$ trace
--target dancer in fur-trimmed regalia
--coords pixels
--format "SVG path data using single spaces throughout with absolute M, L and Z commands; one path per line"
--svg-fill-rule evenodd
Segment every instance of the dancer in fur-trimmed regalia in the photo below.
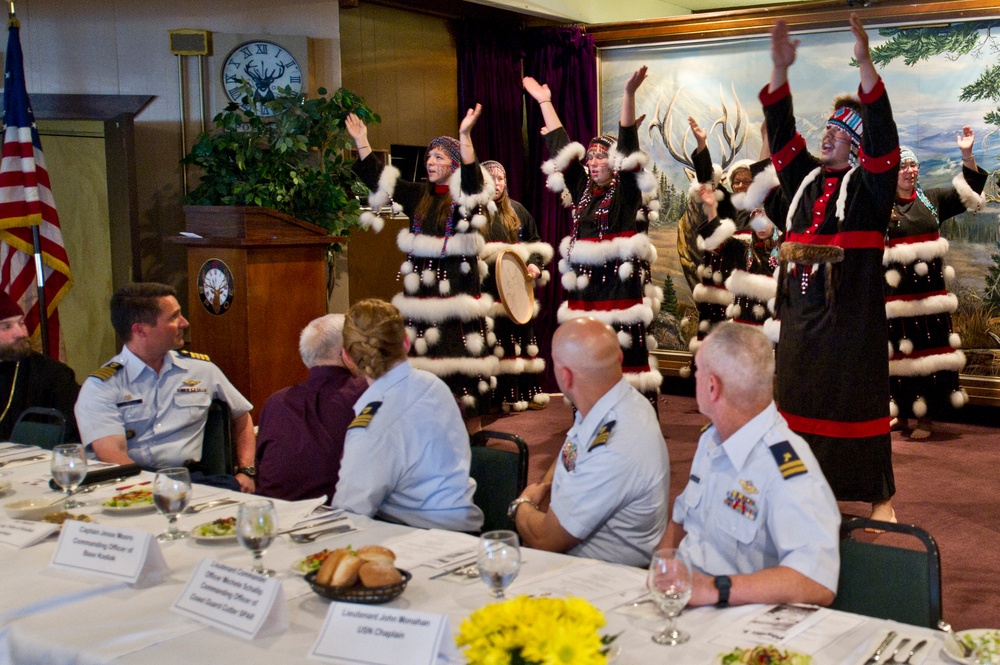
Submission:
M 373 192 L 369 200 L 374 211 L 390 203 L 394 211 L 410 217 L 410 228 L 399 231 L 397 246 L 409 256 L 400 269 L 404 290 L 391 301 L 404 316 L 411 345 L 411 365 L 431 372 L 443 379 L 459 401 L 467 418 L 483 412 L 489 405 L 493 379 L 499 362 L 487 342 L 486 319 L 494 300 L 482 292 L 481 283 L 488 270 L 480 258 L 485 243 L 477 228 L 486 224 L 485 207 L 493 201 L 494 182 L 477 161 L 470 134 L 481 112 L 480 104 L 469 110 L 459 127 L 459 140 L 445 136 L 432 140 L 426 154 L 428 184 L 405 182 L 395 167 L 378 163 L 368 142 L 366 125 L 352 113 L 345 123 L 361 157 L 352 168 Z M 359 221 L 380 231 L 382 219 L 368 212 Z
M 655 179 L 642 169 L 649 157 L 639 151 L 634 94 L 646 75 L 646 66 L 631 75 L 624 88 L 618 139 L 604 134 L 592 140 L 588 148 L 570 140 L 552 104 L 550 89 L 529 77 L 524 78 L 524 88 L 539 104 L 545 124 L 542 130 L 551 159 L 541 167 L 548 175 L 547 186 L 553 191 L 565 193 L 570 199 L 573 223 L 571 233 L 560 242 L 560 270 L 567 299 L 558 310 L 559 323 L 578 317 L 593 317 L 611 325 L 616 331 L 623 353 L 623 370 L 629 382 L 655 405 L 662 378 L 655 360 L 648 353 L 656 344 L 646 332 L 659 307 L 663 292 L 647 281 L 643 262 L 650 264 L 656 259 L 653 245 L 646 234 L 637 232 L 637 213 L 643 204 L 643 191 L 655 190 Z
M 923 189 L 918 185 L 919 160 L 909 148 L 901 149 L 896 199 L 888 232 L 884 261 L 887 287 L 885 304 L 891 348 L 889 364 L 891 402 L 890 415 L 898 418 L 900 429 L 906 428 L 909 415 L 917 416 L 917 425 L 908 435 L 914 440 L 931 436 L 931 420 L 927 415 L 929 406 L 950 404 L 955 408 L 963 407 L 968 398 L 959 386 L 958 373 L 966 363 L 959 336 L 952 331 L 951 315 L 958 307 L 956 295 L 947 292 L 946 284 L 954 274 L 953 269 L 942 262 L 950 244 L 938 233 L 941 222 L 968 210 L 977 211 L 986 203 L 981 195 L 989 174 L 977 166 L 973 152 L 974 132 L 966 125 L 956 141 L 962 155 L 963 168 L 948 187 Z
M 495 182 L 495 210 L 491 209 L 486 226 L 480 230 L 487 240 L 481 256 L 490 271 L 482 287 L 495 299 L 489 315 L 493 322 L 493 336 L 489 340 L 498 359 L 497 384 L 493 394 L 494 405 L 505 410 L 523 411 L 529 408 L 540 409 L 548 405 L 549 397 L 541 388 L 540 377 L 545 368 L 545 360 L 539 356 L 539 347 L 532 322 L 520 325 L 509 318 L 500 300 L 495 279 L 495 265 L 497 257 L 504 251 L 513 251 L 524 261 L 535 284 L 543 286 L 549 281 L 549 271 L 545 268 L 551 261 L 554 253 L 552 246 L 541 241 L 535 220 L 523 205 L 508 196 L 505 168 L 498 161 L 490 160 L 482 164 Z M 538 315 L 538 301 L 532 319 Z
M 888 342 L 884 309 L 882 254 L 895 193 L 899 159 L 898 135 L 886 90 L 872 62 L 866 34 L 859 18 L 853 12 L 849 18 L 860 75 L 859 101 L 851 98 L 836 99 L 818 157 L 810 153 L 796 127 L 787 74 L 795 59 L 798 40 L 790 39 L 787 24 L 779 19 L 771 33 L 772 76 L 761 94 L 772 157 L 783 192 L 789 201 L 785 239 L 779 252 L 780 268 L 776 309 L 782 323 L 776 351 L 777 403 L 789 426 L 809 442 L 838 500 L 871 502 L 873 519 L 894 521 L 891 498 L 895 491 L 889 423 Z

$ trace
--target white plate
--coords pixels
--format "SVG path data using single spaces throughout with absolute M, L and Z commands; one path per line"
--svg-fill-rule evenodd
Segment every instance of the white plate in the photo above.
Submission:
M 219 544 L 226 543 L 234 543 L 238 540 L 235 532 L 228 535 L 202 535 L 197 532 L 197 529 L 203 526 L 209 525 L 217 520 L 213 520 L 198 525 L 190 530 L 192 539 L 198 542 L 205 543 Z
M 103 512 L 120 515 L 128 515 L 156 511 L 156 506 L 152 503 L 143 503 L 122 507 L 118 507 L 103 505 L 100 506 Z
M 956 643 L 945 636 L 943 639 L 942 653 L 950 660 L 961 665 L 972 665 L 975 661 L 974 656 L 963 657 Z M 998 644 L 1000 644 L 1000 633 L 994 629 L 972 629 L 954 633 L 956 640 L 961 640 L 964 636 L 968 636 L 974 639 L 978 638 L 988 633 L 996 633 Z

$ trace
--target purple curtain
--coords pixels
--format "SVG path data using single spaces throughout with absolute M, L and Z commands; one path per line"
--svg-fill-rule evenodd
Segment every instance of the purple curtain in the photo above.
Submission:
M 570 138 L 585 144 L 596 134 L 598 101 L 596 58 L 596 48 L 592 38 L 576 27 L 564 28 L 532 28 L 524 33 L 525 46 L 524 73 L 549 86 L 554 106 Z M 549 156 L 540 132 L 543 122 L 537 103 L 528 97 L 527 112 L 528 163 L 527 194 L 523 202 L 536 218 L 542 238 L 556 249 L 556 256 L 550 268 L 552 279 L 539 296 L 541 307 L 535 326 L 542 355 L 547 359 L 546 390 L 557 391 L 551 367 L 551 336 L 557 326 L 556 312 L 564 297 L 557 266 L 559 242 L 571 231 L 570 211 L 562 206 L 558 196 L 545 188 L 544 176 L 538 168 Z
M 523 202 L 525 171 L 525 153 L 522 128 L 523 106 L 522 83 L 522 33 L 516 25 L 504 26 L 478 21 L 463 21 L 456 25 L 456 44 L 458 64 L 458 90 L 459 120 L 477 103 L 483 104 L 483 113 L 473 132 L 472 138 L 479 161 L 496 160 L 505 166 L 510 197 Z

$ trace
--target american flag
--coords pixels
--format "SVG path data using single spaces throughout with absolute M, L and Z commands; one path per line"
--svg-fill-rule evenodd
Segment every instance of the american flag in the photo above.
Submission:
M 38 339 L 40 316 L 38 304 L 32 226 L 39 226 L 48 318 L 49 356 L 59 357 L 59 334 L 57 306 L 72 284 L 69 264 L 37 130 L 26 89 L 18 21 L 12 17 L 9 24 L 4 91 L 2 162 L 0 166 L 0 286 L 15 300 L 19 302 L 26 313 L 25 321 L 29 334 Z

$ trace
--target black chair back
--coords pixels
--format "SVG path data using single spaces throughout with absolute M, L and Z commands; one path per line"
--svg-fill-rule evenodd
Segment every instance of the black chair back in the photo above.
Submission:
M 831 607 L 868 616 L 893 620 L 923 627 L 936 628 L 942 616 L 940 557 L 937 544 L 929 533 L 917 526 L 884 522 L 861 518 L 853 518 L 844 521 L 841 527 L 841 565 L 837 596 Z M 911 536 L 920 543 L 921 549 L 917 550 L 884 544 L 854 540 L 857 529 L 875 529 L 889 533 L 899 533 Z
M 209 409 L 203 438 L 202 453 L 200 468 L 206 475 L 223 474 L 232 475 L 234 467 L 234 446 L 233 441 L 230 409 L 226 401 L 214 399 Z
M 11 432 L 10 437 L 11 442 L 39 446 L 49 450 L 65 442 L 66 425 L 63 413 L 57 409 L 42 407 L 31 407 L 22 412 Z
M 504 432 L 482 430 L 471 436 L 472 454 L 470 475 L 478 484 L 472 501 L 484 512 L 483 532 L 500 529 L 516 530 L 513 522 L 507 515 L 507 509 L 511 501 L 518 497 L 527 485 L 528 461 L 528 446 L 522 437 Z M 514 450 L 493 447 L 488 444 L 493 438 L 513 444 Z

